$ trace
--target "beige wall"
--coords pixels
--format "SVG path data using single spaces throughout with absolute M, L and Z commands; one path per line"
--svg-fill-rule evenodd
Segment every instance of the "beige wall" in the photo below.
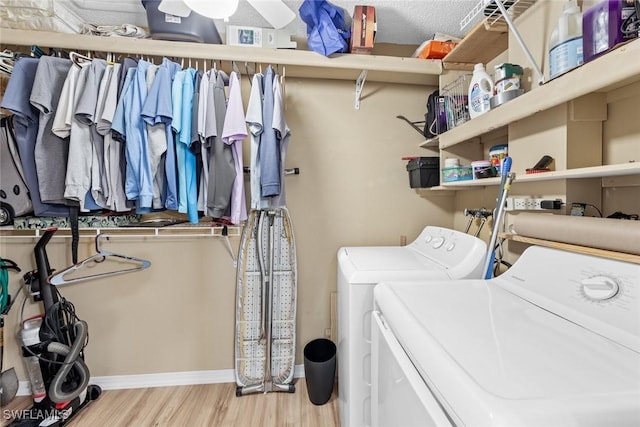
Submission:
M 360 111 L 354 109 L 354 82 L 288 78 L 286 83 L 287 103 L 286 117 L 293 132 L 286 167 L 300 167 L 301 175 L 286 177 L 287 198 L 296 236 L 298 263 L 297 365 L 302 363 L 301 350 L 310 339 L 324 336 L 330 325 L 330 293 L 336 289 L 336 250 L 344 245 L 398 245 L 403 235 L 411 242 L 426 224 L 452 227 L 453 197 L 410 190 L 403 155 L 431 155 L 417 147 L 423 138 L 395 115 L 404 115 L 412 120 L 420 120 L 424 113 L 427 96 L 434 88 L 366 82 Z M 222 239 L 175 239 L 147 238 L 146 240 L 122 239 L 107 243 L 108 250 L 150 260 L 153 266 L 145 271 L 61 287 L 61 293 L 75 304 L 78 315 L 89 323 L 90 340 L 85 355 L 93 376 L 101 376 L 202 370 L 231 369 L 234 365 L 235 272 L 231 257 Z M 0 254 L 16 260 L 24 270 L 35 268 L 32 258 L 33 240 L 1 237 Z M 21 379 L 25 379 L 15 337 L 20 307 L 16 305 L 7 319 L 5 330 L 5 367 L 17 366 Z M 70 265 L 70 240 L 59 238 L 52 241 L 49 252 L 52 267 L 60 269 Z M 93 253 L 92 240 L 83 238 L 80 259 Z M 19 285 L 19 276 L 10 272 L 12 293 Z M 243 85 L 246 102 L 250 85 L 245 78 Z M 27 303 L 26 313 L 33 313 L 37 306 Z M 236 250 L 240 239 L 231 238 L 232 247 Z M 249 153 L 248 141 L 245 145 L 245 159 Z

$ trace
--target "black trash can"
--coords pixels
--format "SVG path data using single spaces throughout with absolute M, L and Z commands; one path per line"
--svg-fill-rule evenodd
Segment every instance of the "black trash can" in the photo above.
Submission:
M 322 338 L 310 341 L 304 348 L 304 364 L 306 385 L 310 401 L 315 405 L 322 405 L 329 401 L 333 390 L 336 365 L 336 345 L 330 340 Z

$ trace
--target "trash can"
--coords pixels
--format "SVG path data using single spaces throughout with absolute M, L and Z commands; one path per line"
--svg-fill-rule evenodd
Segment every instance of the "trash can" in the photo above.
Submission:
M 307 389 L 310 401 L 315 405 L 322 405 L 329 401 L 333 390 L 336 365 L 336 345 L 329 339 L 320 338 L 311 341 L 304 347 L 304 366 Z

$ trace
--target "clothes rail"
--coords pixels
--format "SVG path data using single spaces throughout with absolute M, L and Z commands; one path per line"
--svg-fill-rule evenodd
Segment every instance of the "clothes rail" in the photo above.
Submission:
M 242 227 L 236 226 L 224 226 L 204 227 L 200 226 L 184 227 L 172 227 L 153 228 L 149 227 L 103 228 L 88 228 L 80 229 L 80 239 L 85 239 L 90 238 L 95 239 L 100 238 L 108 240 L 117 239 L 170 238 L 178 239 L 201 238 L 224 238 L 225 246 L 232 259 L 234 268 L 238 267 L 235 253 L 230 242 L 229 237 L 240 237 Z M 3 239 L 38 239 L 46 229 L 18 230 L 0 229 L 0 237 Z M 69 228 L 61 228 L 57 230 L 63 233 L 57 233 L 51 238 L 67 239 L 72 237 Z

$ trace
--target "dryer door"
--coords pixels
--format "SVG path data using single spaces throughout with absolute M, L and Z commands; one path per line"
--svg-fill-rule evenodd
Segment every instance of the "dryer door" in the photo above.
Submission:
M 429 427 L 433 426 L 442 427 L 452 427 L 451 422 L 415 368 L 390 329 L 386 325 L 380 312 L 374 311 L 372 317 L 372 398 L 371 403 L 372 425 L 378 427 L 412 426 Z

